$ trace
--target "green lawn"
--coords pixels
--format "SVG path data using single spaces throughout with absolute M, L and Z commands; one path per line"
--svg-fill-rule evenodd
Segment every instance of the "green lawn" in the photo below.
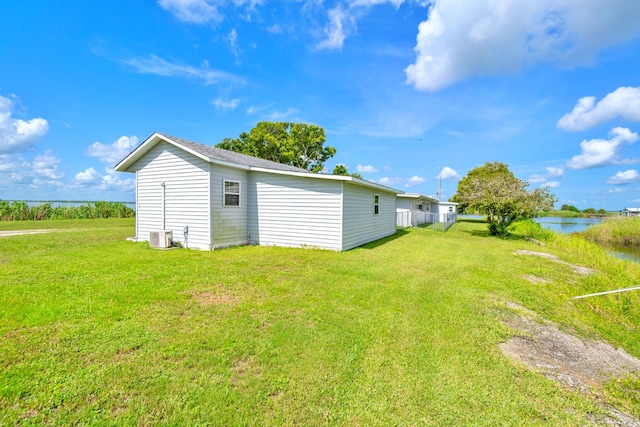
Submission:
M 507 300 L 523 305 L 579 335 L 602 338 L 640 358 L 640 298 L 635 294 L 619 294 L 595 300 L 568 301 L 568 297 L 640 283 L 640 266 L 609 258 L 589 245 L 560 239 L 543 248 L 524 240 L 488 238 L 485 223 L 460 222 L 444 233 L 423 229 L 400 231 L 394 237 L 343 253 L 316 250 L 267 247 L 243 247 L 207 252 L 179 249 L 166 251 L 150 249 L 147 244 L 124 241 L 134 234 L 134 219 L 0 223 L 0 230 L 23 228 L 67 228 L 55 233 L 0 238 L 0 424 L 223 425 L 547 425 L 585 425 L 590 414 L 603 411 L 590 396 L 568 389 L 506 358 L 497 346 L 515 334 L 499 320 L 508 312 Z M 598 392 L 600 398 L 626 412 L 640 416 L 640 380 L 630 379 L 614 383 Z M 542 250 L 599 270 L 597 275 L 577 278 L 570 268 L 538 257 L 514 256 L 516 249 Z M 530 283 L 524 275 L 546 277 L 550 283 Z

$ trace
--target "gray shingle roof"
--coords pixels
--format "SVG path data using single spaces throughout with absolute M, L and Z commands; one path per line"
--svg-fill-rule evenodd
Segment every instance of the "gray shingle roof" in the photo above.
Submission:
M 312 173 L 310 171 L 300 168 L 247 155 L 215 147 L 194 142 L 162 133 L 158 134 L 178 144 L 201 154 L 211 159 L 253 167 L 292 172 Z

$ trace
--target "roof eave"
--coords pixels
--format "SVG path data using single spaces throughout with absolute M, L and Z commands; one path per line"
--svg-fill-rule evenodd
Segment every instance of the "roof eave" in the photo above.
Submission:
M 317 179 L 333 180 L 336 181 L 350 182 L 356 185 L 379 189 L 378 190 L 395 193 L 401 193 L 401 191 L 396 189 L 372 182 L 349 176 L 324 174 L 309 172 L 299 172 L 279 170 L 256 167 L 251 167 L 251 171 L 277 174 L 310 178 Z
M 211 159 L 194 150 L 182 145 L 160 133 L 156 132 L 149 137 L 114 167 L 114 171 L 125 172 L 135 172 L 131 167 L 152 148 L 160 142 L 164 141 L 208 162 L 216 163 L 214 162 L 225 163 Z

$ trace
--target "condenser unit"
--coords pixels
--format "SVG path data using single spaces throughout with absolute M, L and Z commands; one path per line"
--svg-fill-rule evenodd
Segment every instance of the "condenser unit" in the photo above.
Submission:
M 163 230 L 159 231 L 150 231 L 149 242 L 151 247 L 156 248 L 169 248 L 172 244 L 172 231 Z

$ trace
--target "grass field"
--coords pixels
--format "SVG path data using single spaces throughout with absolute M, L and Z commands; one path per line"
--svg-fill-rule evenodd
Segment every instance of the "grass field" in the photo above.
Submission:
M 640 283 L 640 265 L 611 258 L 591 244 L 566 237 L 555 238 L 543 248 L 521 239 L 500 239 L 487 236 L 486 223 L 459 222 L 445 233 L 422 229 L 403 230 L 391 238 L 345 252 L 267 247 L 243 247 L 207 252 L 180 249 L 163 251 L 124 239 L 134 234 L 134 219 L 0 223 L 0 230 L 23 228 L 66 228 L 49 234 L 0 237 L 0 425 L 73 424 L 130 425 L 585 425 L 592 415 L 603 412 L 599 400 L 640 418 L 640 381 L 636 378 L 619 379 L 589 395 L 569 389 L 507 358 L 497 346 L 516 333 L 501 322 L 511 301 L 526 307 L 579 336 L 601 338 L 640 358 L 640 298 L 634 293 L 611 295 L 595 299 L 570 301 L 568 297 Z M 578 278 L 570 267 L 536 257 L 514 256 L 517 249 L 541 250 L 597 270 L 597 274 Z M 533 283 L 523 277 L 531 274 L 548 279 L 548 283 Z

